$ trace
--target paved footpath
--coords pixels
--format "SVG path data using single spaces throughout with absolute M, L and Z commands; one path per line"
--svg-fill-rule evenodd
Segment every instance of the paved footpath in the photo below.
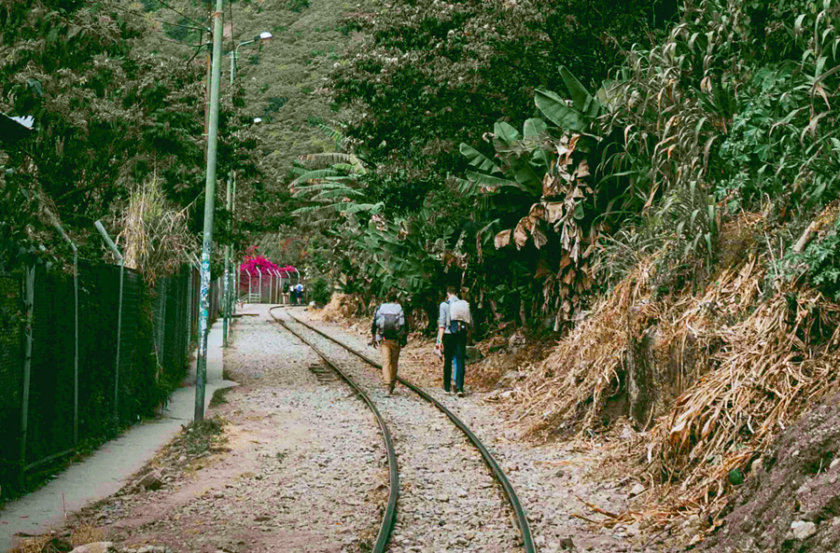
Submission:
M 184 425 L 193 420 L 195 396 L 195 361 L 184 385 L 174 392 L 160 418 L 132 426 L 119 437 L 104 444 L 91 456 L 65 470 L 49 483 L 34 492 L 6 505 L 0 513 L 0 551 L 6 551 L 14 545 L 15 534 L 43 534 L 63 523 L 65 514 L 79 509 L 88 504 L 105 498 L 122 488 L 138 470 L 154 457 L 158 449 L 170 441 Z M 236 385 L 223 379 L 222 324 L 219 320 L 211 329 L 208 338 L 206 408 L 217 389 Z

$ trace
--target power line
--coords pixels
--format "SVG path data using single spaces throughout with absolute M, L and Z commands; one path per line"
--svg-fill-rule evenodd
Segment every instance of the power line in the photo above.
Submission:
M 190 60 L 190 62 L 205 44 L 192 44 L 177 40 L 175 40 L 165 36 L 159 36 L 158 39 L 180 45 L 198 49 L 197 50 Z M 127 14 L 143 20 L 144 22 L 148 22 L 146 14 L 141 13 L 113 4 L 110 7 Z M 176 27 L 185 28 L 201 32 L 206 32 L 203 28 L 172 23 L 160 20 L 160 23 Z
M 210 19 L 209 17 L 203 22 L 199 22 L 188 16 L 182 12 L 176 9 L 169 4 L 164 0 L 152 0 L 157 2 L 165 7 L 178 14 L 185 19 L 197 25 L 201 26 L 203 30 L 207 31 L 211 29 L 204 23 Z

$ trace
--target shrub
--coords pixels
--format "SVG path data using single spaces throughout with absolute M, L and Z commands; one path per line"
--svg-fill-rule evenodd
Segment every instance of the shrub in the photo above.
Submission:
M 330 301 L 332 285 L 325 279 L 320 277 L 313 280 L 310 285 L 310 298 L 318 304 L 325 305 Z

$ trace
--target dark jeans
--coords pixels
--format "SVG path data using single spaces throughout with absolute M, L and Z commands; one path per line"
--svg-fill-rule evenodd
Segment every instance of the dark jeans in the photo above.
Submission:
M 454 377 L 456 390 L 463 390 L 465 370 L 465 361 L 466 343 L 467 339 L 466 332 L 462 332 L 454 334 L 443 334 L 444 363 L 443 386 L 445 390 L 450 391 L 450 383 Z

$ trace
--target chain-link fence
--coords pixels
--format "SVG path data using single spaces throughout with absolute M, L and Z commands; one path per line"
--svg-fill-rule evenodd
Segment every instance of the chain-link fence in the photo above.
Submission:
M 257 271 L 239 270 L 238 301 L 246 303 L 292 304 L 298 302 L 297 297 L 291 289 L 300 279 L 296 280 L 286 272 L 276 271 Z M 305 294 L 301 294 L 300 304 L 304 302 Z
M 172 277 L 160 279 L 152 289 L 136 271 L 125 269 L 122 274 L 119 267 L 107 265 L 79 265 L 77 291 L 73 276 L 34 268 L 28 278 L 0 275 L 0 487 L 13 490 L 23 474 L 84 446 L 93 446 L 115 435 L 119 429 L 153 413 L 183 379 L 187 371 L 191 349 L 197 339 L 199 278 L 197 270 L 187 267 Z M 211 318 L 218 316 L 220 280 L 211 281 Z

